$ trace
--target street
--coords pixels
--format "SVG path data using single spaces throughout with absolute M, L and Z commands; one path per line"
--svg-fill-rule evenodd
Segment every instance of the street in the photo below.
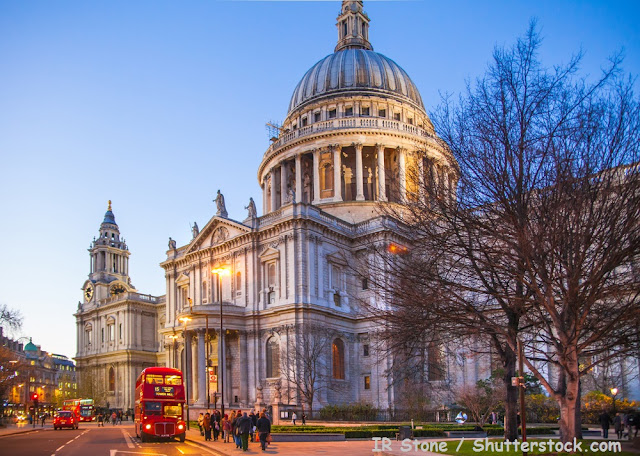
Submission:
M 36 428 L 31 432 L 9 435 L 0 437 L 0 454 L 5 455 L 36 456 L 130 456 L 138 454 L 174 456 L 187 455 L 205 455 L 218 454 L 189 442 L 181 443 L 177 440 L 142 443 L 135 436 L 133 425 L 123 425 L 99 427 L 93 424 L 82 424 L 79 430 L 66 429 L 54 431 L 52 427 Z

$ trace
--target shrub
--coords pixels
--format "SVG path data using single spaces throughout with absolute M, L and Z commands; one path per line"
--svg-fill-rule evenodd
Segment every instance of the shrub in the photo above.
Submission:
M 325 420 L 363 421 L 372 420 L 376 418 L 378 414 L 378 409 L 367 403 L 358 403 L 356 404 L 334 405 L 330 405 L 323 407 L 320 411 L 320 417 Z

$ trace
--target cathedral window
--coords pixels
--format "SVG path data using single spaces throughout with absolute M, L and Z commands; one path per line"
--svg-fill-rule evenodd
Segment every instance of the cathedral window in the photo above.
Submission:
M 307 126 L 308 122 L 308 121 L 307 117 L 303 117 L 302 120 L 302 127 L 303 127 Z
M 314 113 L 314 122 L 319 122 L 321 119 L 321 112 L 318 112 Z
M 242 274 L 239 270 L 237 273 L 236 271 L 235 284 L 236 296 L 240 296 L 242 293 Z
M 345 116 L 349 117 L 352 116 L 353 116 L 353 107 L 347 107 L 345 110 Z
M 344 380 L 345 378 L 344 348 L 344 344 L 341 339 L 335 338 L 332 344 L 332 364 L 333 370 L 332 374 L 334 379 Z
M 368 344 L 364 344 L 363 347 L 363 355 L 364 357 L 368 357 L 369 355 L 369 346 Z
M 115 324 L 109 324 L 108 327 L 108 333 L 109 341 L 111 342 L 115 340 Z
M 119 326 L 119 339 L 122 340 L 123 336 L 123 330 L 122 323 L 120 323 Z
M 105 335 L 104 328 L 101 328 L 101 342 L 104 343 L 105 341 L 105 337 L 104 337 Z
M 432 342 L 429 345 L 427 350 L 428 364 L 428 381 L 440 381 L 444 380 L 445 376 L 445 366 L 443 360 L 442 347 Z
M 386 117 L 386 109 L 379 109 L 378 114 L 379 117 L 384 117 L 382 118 Z
M 413 122 L 413 118 L 408 118 L 408 120 L 407 120 L 410 125 L 413 125 L 414 121 Z
M 400 113 L 394 113 L 394 120 L 399 121 L 401 120 L 401 116 Z
M 108 377 L 108 389 L 111 393 L 115 391 L 115 372 L 113 367 L 110 367 Z
M 370 114 L 370 107 L 366 106 L 361 108 L 361 115 L 364 116 L 369 116 Z
M 363 278 L 362 281 L 362 290 L 368 290 L 368 278 Z
M 335 108 L 328 110 L 328 117 L 331 118 L 335 118 L 336 116 L 336 110 Z
M 266 344 L 266 377 L 269 378 L 278 377 L 280 372 L 279 371 L 279 344 L 276 337 L 270 337 Z
M 370 376 L 364 376 L 364 388 L 365 390 L 369 390 L 370 388 Z
M 348 32 L 347 27 L 347 22 L 345 19 L 342 23 L 342 36 L 343 38 L 346 37 Z
M 208 281 L 204 280 L 202 283 L 202 302 L 203 304 L 208 303 L 209 290 Z

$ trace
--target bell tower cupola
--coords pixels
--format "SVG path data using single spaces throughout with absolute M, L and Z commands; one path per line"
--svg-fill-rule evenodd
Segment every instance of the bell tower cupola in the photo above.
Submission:
M 112 208 L 112 203 L 109 199 L 107 211 L 100 226 L 98 238 L 94 238 L 89 248 L 90 256 L 90 268 L 89 279 L 85 284 L 85 300 L 90 301 L 94 298 L 99 300 L 128 291 L 135 291 L 129 276 L 129 251 L 125 240 L 121 239 L 119 229 Z
M 341 14 L 338 16 L 336 25 L 338 30 L 338 41 L 335 52 L 345 49 L 357 49 L 374 50 L 368 39 L 369 25 L 370 20 L 367 15 L 363 10 L 363 1 L 352 1 L 344 0 L 342 3 Z

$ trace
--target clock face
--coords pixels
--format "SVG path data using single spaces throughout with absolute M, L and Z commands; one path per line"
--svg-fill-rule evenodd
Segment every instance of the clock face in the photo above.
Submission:
M 94 291 L 93 286 L 90 284 L 86 286 L 84 290 L 84 294 L 86 301 L 90 301 L 92 299 Z
M 115 284 L 111 286 L 110 291 L 111 296 L 115 296 L 119 294 L 124 293 L 126 290 L 124 286 L 120 284 Z

